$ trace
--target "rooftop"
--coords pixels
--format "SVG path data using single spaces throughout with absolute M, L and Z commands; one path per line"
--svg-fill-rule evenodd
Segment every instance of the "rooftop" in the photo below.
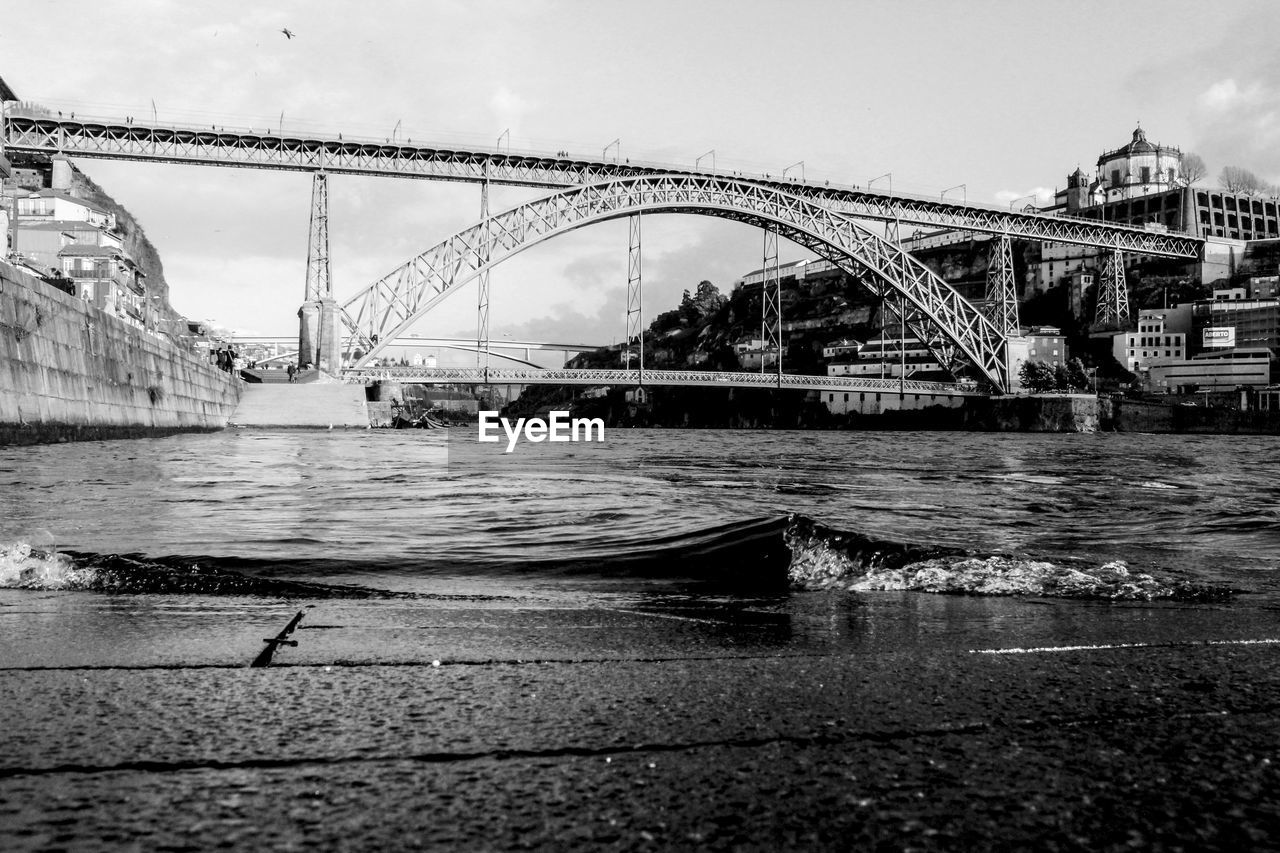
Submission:
M 116 256 L 125 257 L 120 249 L 109 246 L 100 246 L 88 244 L 71 244 L 61 249 L 58 253 L 58 257 L 71 256 L 108 257 Z
M 37 197 L 61 199 L 87 208 L 94 211 L 104 214 L 109 214 L 108 210 L 86 199 L 76 197 L 64 192 L 51 189 L 42 189 L 42 190 L 27 192 L 25 198 Z M 18 197 L 23 199 L 23 195 L 19 192 Z
M 82 220 L 51 220 L 22 225 L 22 231 L 89 231 L 98 232 L 105 229 Z
M 1146 138 L 1145 131 L 1139 126 L 1134 130 L 1130 143 L 1115 150 L 1104 153 L 1098 160 L 1099 166 L 1110 160 L 1141 154 L 1162 153 L 1181 154 L 1180 150 L 1174 147 L 1150 143 Z

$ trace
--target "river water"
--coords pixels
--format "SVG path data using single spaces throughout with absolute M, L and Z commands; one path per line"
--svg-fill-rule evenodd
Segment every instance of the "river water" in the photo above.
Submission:
M 1280 591 L 1280 459 L 1272 437 L 1232 436 L 613 430 L 602 444 L 522 445 L 512 454 L 475 443 L 472 429 L 449 431 L 233 431 L 159 439 L 0 449 L 0 586 L 64 591 L 357 597 L 509 594 L 529 591 L 564 600 L 603 594 L 756 593 L 820 588 L 833 595 L 888 589 L 1093 599 L 1192 597 L 1239 591 L 1233 600 L 1272 601 Z
M 1280 653 L 1280 460 L 1272 437 L 614 430 L 599 444 L 479 446 L 472 429 L 448 431 L 252 431 L 0 450 L 0 847 L 6 850 L 87 849 L 1127 849 L 1149 846 L 1246 849 L 1275 834 L 1276 655 Z M 291 645 L 264 644 L 289 624 Z

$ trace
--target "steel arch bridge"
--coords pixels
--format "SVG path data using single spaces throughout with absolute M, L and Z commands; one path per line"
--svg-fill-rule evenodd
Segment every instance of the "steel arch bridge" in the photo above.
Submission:
M 920 338 L 941 351 L 944 340 L 966 357 L 998 388 L 1007 389 L 1009 380 L 1005 337 L 988 319 L 920 262 L 858 221 L 807 198 L 753 182 L 713 176 L 671 174 L 634 176 L 569 189 L 495 214 L 432 247 L 349 299 L 341 306 L 343 320 L 368 352 L 353 366 L 356 371 L 462 285 L 523 250 L 558 235 L 599 222 L 644 213 L 681 213 L 713 216 L 766 228 L 832 262 L 878 295 L 897 291 L 910 305 L 918 328 L 924 333 Z

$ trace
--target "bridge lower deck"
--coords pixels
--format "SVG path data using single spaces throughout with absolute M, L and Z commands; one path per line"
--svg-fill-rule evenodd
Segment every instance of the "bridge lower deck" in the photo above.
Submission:
M 388 381 L 404 383 L 447 384 L 533 385 L 542 384 L 593 386 L 617 385 L 626 386 L 704 386 L 728 388 L 773 388 L 805 390 L 885 393 L 940 396 L 965 396 L 976 394 L 977 390 L 950 383 L 910 380 L 792 374 L 665 370 L 458 368 L 389 367 L 344 370 L 341 375 L 345 381 L 353 383 Z

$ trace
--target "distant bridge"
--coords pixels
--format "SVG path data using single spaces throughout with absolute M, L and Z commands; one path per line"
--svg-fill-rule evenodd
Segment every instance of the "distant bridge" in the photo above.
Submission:
M 603 349 L 607 345 L 597 344 L 528 341 L 503 337 L 489 341 L 489 348 L 495 357 L 535 368 L 539 366 L 530 361 L 533 351 L 547 351 L 567 354 Z M 387 340 L 385 347 L 446 349 L 476 354 L 479 346 L 475 339 L 467 338 L 406 336 Z M 237 345 L 262 345 L 292 347 L 294 348 L 258 361 L 261 364 L 298 357 L 296 336 L 277 336 L 231 335 L 228 340 Z M 348 352 L 361 346 L 356 338 L 350 338 L 344 344 L 343 349 Z M 500 352 L 511 350 L 524 351 L 524 359 Z
M 490 348 L 497 349 L 538 350 L 565 352 L 586 352 L 605 348 L 607 344 L 568 343 L 519 340 L 504 337 L 490 340 Z M 465 345 L 474 346 L 476 342 L 473 338 L 433 337 L 422 337 L 410 335 L 391 339 L 386 342 L 387 347 L 448 347 L 456 345 Z M 237 344 L 296 345 L 296 336 L 281 336 L 239 335 L 233 334 L 228 338 Z
M 722 388 L 752 388 L 813 390 L 956 397 L 977 394 L 975 390 L 950 383 L 909 380 L 791 374 L 670 370 L 480 368 L 367 367 L 343 371 L 343 381 L 359 383 L 390 381 L 403 383 L 445 384 L 533 385 L 544 384 L 593 386 L 616 385 L 630 387 L 641 386 L 706 386 Z

